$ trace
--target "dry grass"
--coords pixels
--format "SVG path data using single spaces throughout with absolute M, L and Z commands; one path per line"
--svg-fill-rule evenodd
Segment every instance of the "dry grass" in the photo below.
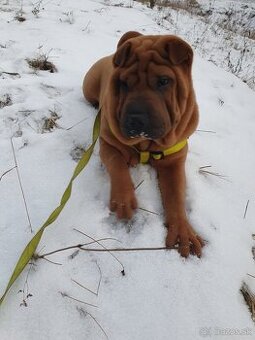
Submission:
M 54 128 L 58 128 L 59 127 L 57 123 L 57 121 L 60 117 L 55 110 L 49 110 L 50 114 L 51 114 L 50 117 L 47 117 L 43 118 L 43 124 L 41 130 L 42 133 L 51 132 Z
M 37 57 L 32 59 L 26 59 L 27 62 L 30 67 L 36 71 L 42 70 L 43 71 L 50 71 L 48 72 L 53 73 L 57 72 L 57 68 L 56 67 L 53 63 L 48 60 L 49 58 L 49 56 L 45 54 L 41 54 Z
M 241 289 L 240 287 L 240 292 L 241 292 L 248 307 L 250 311 L 252 320 L 255 322 L 255 296 L 251 291 L 247 284 L 245 283 L 243 283 Z
M 12 105 L 12 100 L 10 94 L 6 93 L 8 94 L 4 94 L 1 98 L 0 96 L 0 109 L 4 108 L 4 107 Z
M 13 18 L 16 20 L 20 22 L 22 22 L 26 21 L 26 18 L 24 16 L 20 15 L 17 15 Z

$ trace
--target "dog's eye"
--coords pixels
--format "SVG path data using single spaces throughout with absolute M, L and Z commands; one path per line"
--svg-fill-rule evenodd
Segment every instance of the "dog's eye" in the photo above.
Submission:
M 170 78 L 166 76 L 162 76 L 158 78 L 158 80 L 157 84 L 158 88 L 162 88 L 168 86 L 170 82 Z

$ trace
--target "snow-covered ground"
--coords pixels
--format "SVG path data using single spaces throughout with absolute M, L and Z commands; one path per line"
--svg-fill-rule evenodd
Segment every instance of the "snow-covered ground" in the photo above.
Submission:
M 107 253 L 87 253 L 73 249 L 50 256 L 49 260 L 63 264 L 59 265 L 39 259 L 33 266 L 29 265 L 13 286 L 1 306 L 0 340 L 63 340 L 82 339 L 145 340 L 221 339 L 253 339 L 255 328 L 248 309 L 239 290 L 244 281 L 255 291 L 255 279 L 246 274 L 255 275 L 255 269 L 252 254 L 255 212 L 254 150 L 255 140 L 255 93 L 239 79 L 196 55 L 193 70 L 194 84 L 200 109 L 200 124 L 198 130 L 189 140 L 187 205 L 190 221 L 207 242 L 201 260 L 194 257 L 183 259 L 174 251 L 157 251 L 126 253 L 114 253 L 117 259 Z M 145 34 L 176 33 L 156 24 L 149 9 L 133 1 L 133 8 L 112 6 L 113 2 L 68 0 L 39 2 L 38 12 L 29 1 L 23 1 L 23 22 L 14 19 L 20 9 L 20 1 L 0 1 L 0 104 L 0 117 L 0 176 L 14 166 L 11 138 L 13 142 L 22 184 L 33 229 L 38 229 L 58 203 L 76 164 L 74 160 L 77 150 L 88 147 L 91 139 L 91 130 L 96 112 L 83 99 L 81 89 L 83 75 L 95 60 L 114 51 L 119 38 L 127 30 L 136 30 Z M 95 239 L 112 238 L 101 242 L 106 247 L 164 247 L 165 230 L 163 224 L 162 208 L 154 172 L 150 167 L 141 165 L 131 171 L 135 184 L 143 182 L 137 190 L 139 206 L 160 215 L 138 210 L 132 222 L 126 225 L 115 220 L 108 212 L 109 184 L 107 174 L 101 165 L 97 148 L 88 166 L 75 182 L 71 199 L 57 221 L 46 230 L 38 249 L 40 254 L 92 240 L 73 229 L 75 228 Z M 0 179 L 0 286 L 3 293 L 20 253 L 32 236 L 29 226 L 16 171 L 14 168 Z M 58 69 L 57 74 L 45 71 L 33 72 L 26 60 L 45 53 Z M 212 174 L 199 171 L 203 166 L 211 166 L 203 169 Z M 121 275 L 124 266 L 125 276 Z
M 149 13 L 158 24 L 175 33 L 182 36 L 191 43 L 197 52 L 203 58 L 228 71 L 234 74 L 247 83 L 250 88 L 255 89 L 255 5 L 254 1 L 237 1 L 207 0 L 189 1 L 194 6 L 185 6 L 188 1 L 170 0 L 170 6 L 159 6 Z

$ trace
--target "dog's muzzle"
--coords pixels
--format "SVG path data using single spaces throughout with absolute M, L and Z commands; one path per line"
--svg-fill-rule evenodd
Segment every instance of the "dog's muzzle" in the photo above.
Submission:
M 120 123 L 121 131 L 125 137 L 130 138 L 143 137 L 149 139 L 157 139 L 163 136 L 164 132 L 163 124 L 157 121 L 156 114 L 150 111 L 152 110 L 145 104 L 141 105 L 140 103 L 132 102 L 126 106 L 123 113 L 121 117 Z

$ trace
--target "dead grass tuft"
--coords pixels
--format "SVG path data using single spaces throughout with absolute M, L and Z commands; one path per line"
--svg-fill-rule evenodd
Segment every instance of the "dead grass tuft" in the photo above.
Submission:
M 0 98 L 0 109 L 4 108 L 4 107 L 12 105 L 12 100 L 10 94 L 5 94 L 1 97 Z
M 56 67 L 53 63 L 48 60 L 49 56 L 45 54 L 41 54 L 37 57 L 32 59 L 26 59 L 27 62 L 30 67 L 36 71 L 40 70 L 45 71 L 50 71 L 48 72 L 53 73 L 57 72 L 57 68 Z
M 56 111 L 55 109 L 53 110 L 49 110 L 50 114 L 50 117 L 45 117 L 43 118 L 43 122 L 41 130 L 41 133 L 52 132 L 53 129 L 55 128 L 59 128 L 58 123 L 57 125 L 57 120 L 61 118 L 60 117 Z
M 26 19 L 24 16 L 20 15 L 17 15 L 13 18 L 19 22 L 23 22 L 27 20 Z
M 241 292 L 248 307 L 250 311 L 252 320 L 255 322 L 255 296 L 251 291 L 247 284 L 243 282 L 241 289 L 240 287 L 240 292 Z

